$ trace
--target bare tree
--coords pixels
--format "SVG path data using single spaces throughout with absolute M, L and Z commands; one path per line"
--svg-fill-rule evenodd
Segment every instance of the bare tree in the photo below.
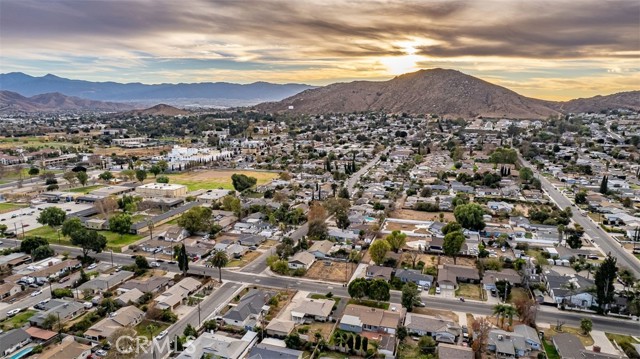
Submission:
M 104 219 L 109 219 L 111 213 L 112 213 L 118 208 L 118 204 L 116 200 L 112 197 L 106 197 L 99 200 L 94 203 L 96 210 L 102 215 Z
M 136 353 L 137 345 L 137 340 L 138 334 L 133 328 L 123 327 L 113 332 L 109 338 L 109 342 L 112 343 L 114 348 L 107 353 L 106 359 L 131 359 L 137 357 L 137 355 L 143 353 Z
M 412 264 L 412 269 L 415 269 L 419 258 L 420 258 L 420 252 L 418 251 L 409 251 L 411 252 L 407 252 L 406 256 L 408 260 L 410 260 Z
M 472 326 L 474 339 L 472 345 L 476 358 L 482 358 L 482 353 L 485 349 L 487 344 L 488 336 L 492 326 L 489 320 L 484 317 L 479 318 L 481 319 L 474 319 Z

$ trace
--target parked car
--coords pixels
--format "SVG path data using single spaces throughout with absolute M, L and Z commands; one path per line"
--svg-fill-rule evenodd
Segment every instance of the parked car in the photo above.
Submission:
M 158 262 L 154 261 L 155 262 L 151 262 L 150 265 L 152 267 L 160 267 L 160 264 Z
M 440 287 L 436 287 L 435 293 L 437 294 L 441 294 L 441 290 Z
M 31 297 L 35 297 L 43 293 L 42 290 L 36 290 L 38 291 L 33 291 L 35 292 L 31 293 Z
M 59 283 L 63 283 L 68 281 L 70 280 L 70 276 L 66 276 L 59 280 Z
M 162 331 L 154 338 L 157 340 L 161 340 L 166 337 L 166 336 L 168 333 L 167 329 Z
M 19 313 L 22 310 L 18 308 L 11 310 L 7 312 L 7 316 L 10 317 L 12 317 Z
M 89 270 L 95 269 L 97 266 L 97 264 L 95 263 L 90 264 L 87 268 Z

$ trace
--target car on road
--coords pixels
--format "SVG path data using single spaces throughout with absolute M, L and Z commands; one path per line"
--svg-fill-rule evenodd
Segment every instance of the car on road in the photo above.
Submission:
M 68 281 L 70 280 L 70 276 L 67 276 L 59 280 L 59 283 L 63 283 Z
M 591 254 L 586 257 L 589 259 L 594 260 L 598 260 L 599 258 L 599 256 L 594 254 Z
M 164 263 L 166 261 L 162 259 L 157 259 L 156 262 L 160 263 Z
M 19 313 L 22 310 L 18 308 L 15 309 L 11 310 L 6 313 L 8 317 L 12 317 Z
M 34 297 L 39 295 L 43 293 L 42 290 L 36 290 L 38 291 L 33 291 L 35 292 L 31 293 L 31 297 Z
M 167 263 L 171 264 L 172 264 L 172 265 L 177 263 L 178 262 L 172 260 Z
M 97 264 L 95 263 L 93 263 L 86 268 L 89 270 L 91 270 L 96 268 L 97 266 Z
M 160 264 L 158 262 L 154 261 L 155 262 L 151 262 L 150 265 L 152 267 L 160 267 Z
M 417 307 L 425 307 L 426 305 L 426 303 L 424 302 L 419 302 L 414 305 Z
M 167 336 L 168 332 L 167 330 L 164 330 L 160 332 L 155 338 L 157 340 L 161 340 L 165 338 Z

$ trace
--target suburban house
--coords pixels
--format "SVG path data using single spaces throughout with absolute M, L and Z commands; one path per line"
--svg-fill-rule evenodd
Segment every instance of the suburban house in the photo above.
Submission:
M 254 328 L 262 318 L 262 315 L 270 309 L 268 303 L 272 296 L 272 293 L 256 289 L 251 289 L 247 294 L 242 297 L 238 304 L 227 312 L 223 317 L 224 322 L 228 325 L 249 329 Z
M 367 307 L 358 305 L 348 304 L 345 309 L 343 316 L 338 326 L 342 330 L 359 333 L 363 331 L 384 333 L 391 334 L 395 334 L 402 317 L 402 313 L 400 312 Z
M 327 299 L 314 299 L 306 298 L 301 301 L 299 306 L 291 310 L 291 318 L 296 323 L 301 323 L 317 321 L 325 322 L 331 319 L 331 313 L 335 304 L 335 301 Z
M 616 355 L 586 350 L 580 339 L 576 335 L 568 333 L 562 333 L 554 336 L 552 340 L 553 344 L 561 358 L 574 358 L 597 359 L 603 359 L 626 358 L 626 355 Z
M 144 312 L 134 306 L 127 306 L 119 309 L 115 312 L 90 327 L 84 334 L 85 338 L 95 341 L 99 341 L 110 337 L 118 329 L 126 327 L 132 327 L 140 323 L 144 317 Z
M 521 335 L 524 339 L 528 347 L 532 350 L 537 351 L 542 349 L 542 344 L 537 331 L 533 328 L 527 325 L 522 324 L 520 325 L 516 325 L 513 329 L 515 333 Z
M 168 289 L 156 298 L 156 308 L 163 310 L 164 309 L 174 309 L 182 303 L 187 298 L 191 295 L 200 287 L 201 283 L 195 279 L 190 277 L 186 277 Z
M 445 264 L 439 269 L 438 274 L 438 284 L 441 288 L 446 289 L 455 289 L 458 282 L 469 282 L 476 283 L 480 280 L 478 272 L 476 268 L 458 265 Z
M 482 281 L 483 286 L 485 290 L 492 290 L 496 289 L 495 282 L 500 281 L 506 280 L 513 285 L 520 285 L 522 282 L 522 276 L 516 271 L 512 269 L 507 268 L 500 271 L 489 270 L 485 271 Z
M 162 237 L 165 241 L 176 242 L 180 242 L 189 236 L 189 232 L 179 226 L 172 226 L 166 231 Z
M 205 357 L 210 357 L 218 359 L 237 359 L 244 358 L 252 346 L 256 343 L 258 338 L 257 333 L 249 331 L 240 339 L 223 335 L 219 333 L 215 333 L 205 332 L 192 342 L 190 347 L 194 350 L 186 350 L 176 357 L 176 359 L 199 359 Z
M 495 352 L 496 357 L 503 358 L 510 358 L 523 357 L 528 355 L 530 351 L 525 341 L 525 338 L 519 334 L 498 329 L 494 329 L 489 332 L 487 343 L 487 350 L 491 352 Z
M 136 289 L 143 293 L 159 293 L 166 290 L 171 284 L 171 279 L 164 277 L 155 276 L 147 280 L 138 280 L 136 279 L 130 280 L 124 283 L 118 288 L 117 292 L 120 293 L 127 292 L 125 291 Z
M 140 289 L 134 288 L 123 293 L 117 297 L 116 296 L 115 302 L 121 306 L 125 306 L 129 304 L 130 303 L 134 304 L 138 302 L 140 298 L 144 293 L 139 290 Z
M 391 280 L 391 277 L 393 273 L 393 268 L 389 267 L 385 267 L 376 265 L 369 265 L 366 270 L 366 279 L 383 279 L 387 281 Z
M 4 357 L 18 350 L 28 344 L 31 340 L 30 336 L 24 329 L 18 328 L 20 329 L 14 329 L 1 334 L 0 335 L 0 356 Z
M 550 271 L 544 274 L 544 279 L 546 283 L 547 291 L 556 304 L 572 306 L 583 308 L 588 308 L 598 305 L 596 297 L 591 290 L 595 285 L 594 281 L 579 275 L 570 276 L 562 275 L 554 271 Z
M 78 290 L 82 292 L 88 289 L 92 293 L 107 291 L 123 283 L 129 279 L 133 277 L 134 273 L 129 271 L 123 271 L 117 272 L 110 275 L 99 276 L 84 283 L 78 287 Z
M 248 354 L 247 359 L 302 359 L 303 352 L 301 351 L 273 345 L 261 343 L 254 346 Z
M 293 330 L 295 326 L 295 323 L 291 321 L 285 320 L 276 319 L 272 319 L 265 328 L 267 335 L 280 338 L 283 338 L 289 335 Z
M 91 354 L 91 347 L 92 346 L 75 341 L 73 336 L 66 336 L 59 344 L 55 344 L 48 347 L 42 354 L 38 355 L 38 359 L 87 359 Z
M 22 291 L 22 289 L 20 285 L 12 283 L 5 283 L 0 285 L 0 300 L 17 294 Z
M 404 320 L 404 325 L 409 333 L 421 336 L 431 336 L 439 343 L 443 343 L 456 344 L 457 339 L 461 333 L 461 329 L 457 323 L 443 318 L 413 313 L 407 313 Z
M 404 283 L 412 282 L 421 287 L 426 289 L 430 288 L 433 283 L 434 278 L 430 275 L 426 275 L 421 273 L 422 272 L 418 270 L 406 269 L 398 269 L 395 274 L 395 278 L 399 279 Z
M 304 269 L 306 270 L 310 268 L 315 261 L 316 257 L 311 253 L 302 251 L 297 253 L 289 259 L 288 264 L 289 269 Z
M 60 300 L 53 299 L 49 303 L 48 309 L 33 316 L 29 319 L 29 323 L 34 326 L 41 327 L 49 315 L 53 315 L 57 318 L 59 317 L 62 322 L 70 321 L 84 313 L 86 309 L 82 303 L 74 301 Z
M 438 359 L 474 359 L 475 357 L 473 349 L 469 347 L 464 347 L 457 345 L 442 343 L 438 343 L 437 349 Z
M 266 241 L 266 237 L 261 235 L 256 235 L 250 234 L 248 235 L 243 235 L 238 239 L 238 243 L 244 246 L 250 247 L 253 246 L 257 247 L 261 244 Z
M 329 256 L 330 251 L 333 246 L 333 242 L 326 240 L 322 240 L 324 241 L 317 241 L 313 243 L 313 245 L 306 251 L 314 255 L 316 258 L 323 259 Z

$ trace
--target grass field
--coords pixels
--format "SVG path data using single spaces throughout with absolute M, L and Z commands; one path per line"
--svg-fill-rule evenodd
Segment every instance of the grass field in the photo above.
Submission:
M 121 247 L 132 243 L 142 238 L 142 236 L 134 234 L 126 234 L 121 238 L 119 234 L 109 231 L 100 231 L 98 232 L 107 238 L 107 248 L 111 249 L 114 251 L 120 251 Z M 39 236 L 47 239 L 50 243 L 57 244 L 67 245 L 71 246 L 72 245 L 68 237 L 60 236 L 60 242 L 58 242 L 58 233 L 49 226 L 43 226 L 24 233 L 28 236 Z
M 34 310 L 26 310 L 28 311 L 21 312 L 10 318 L 5 319 L 4 321 L 0 322 L 0 328 L 6 331 L 10 329 L 17 328 L 21 327 L 28 322 L 28 320 L 37 312 Z
M 171 184 L 172 183 L 182 184 L 187 186 L 189 191 L 193 191 L 203 189 L 219 189 L 219 188 L 232 190 L 233 188 L 231 176 L 235 173 L 257 178 L 257 185 L 265 184 L 278 177 L 278 173 L 253 171 L 245 171 L 241 170 L 237 171 L 231 170 L 203 170 L 169 175 Z
M 0 138 L 0 149 L 10 148 L 14 148 L 20 146 L 38 147 L 41 146 L 62 147 L 60 146 L 71 147 L 77 147 L 81 144 L 74 144 L 70 142 L 58 142 L 50 140 L 45 137 L 22 137 L 18 138 Z
M 11 203 L 4 202 L 6 203 L 0 203 L 0 213 L 4 213 L 12 211 L 26 207 L 26 205 L 23 205 Z
M 68 192 L 79 193 L 88 193 L 94 190 L 105 187 L 102 185 L 92 185 L 94 186 L 90 186 L 80 187 L 68 190 Z

